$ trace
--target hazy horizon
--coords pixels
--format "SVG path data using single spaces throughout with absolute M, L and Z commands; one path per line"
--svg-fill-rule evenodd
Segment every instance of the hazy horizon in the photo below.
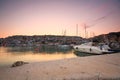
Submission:
M 0 38 L 3 38 L 14 35 L 31 35 L 29 36 L 36 35 L 60 35 L 75 36 L 77 35 L 83 37 L 85 36 L 84 26 L 86 24 L 88 37 L 95 35 L 106 34 L 110 32 L 116 32 L 120 31 L 120 0 L 19 0 L 21 1 L 13 0 L 0 0 Z M 78 24 L 78 32 L 76 35 L 76 24 Z
M 79 36 L 73 35 L 45 35 L 47 34 L 41 35 L 28 35 L 20 34 L 22 35 L 19 34 L 17 35 L 11 35 L 4 37 L 0 37 L 1 38 L 5 38 L 15 36 L 71 36 L 72 38 L 72 36 L 85 38 L 84 36 L 81 36 L 77 35 Z M 101 35 L 106 35 L 104 34 L 101 34 L 93 36 L 85 37 L 88 38 L 89 38 Z M 113 33 L 115 32 L 108 32 L 110 33 L 106 33 L 106 34 Z M 116 31 L 119 32 L 120 32 L 120 31 Z

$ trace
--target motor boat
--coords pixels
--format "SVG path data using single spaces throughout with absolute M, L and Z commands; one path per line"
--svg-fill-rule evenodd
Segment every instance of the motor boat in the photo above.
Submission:
M 108 50 L 111 48 L 107 45 L 102 43 L 96 45 L 96 43 L 92 42 L 87 42 L 89 43 L 84 43 L 80 45 L 77 45 L 73 46 L 74 50 L 77 51 L 86 53 L 97 54 L 109 53 L 112 52 Z

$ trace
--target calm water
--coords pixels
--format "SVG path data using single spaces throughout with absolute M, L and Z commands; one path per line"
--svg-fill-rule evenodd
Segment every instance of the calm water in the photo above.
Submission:
M 16 61 L 20 61 L 21 59 L 21 61 L 34 62 L 43 61 L 47 61 L 61 59 L 69 58 L 78 57 L 72 52 L 74 51 L 70 48 L 65 48 L 53 46 L 42 46 L 40 47 L 0 47 L 0 66 L 9 65 Z
M 90 54 L 87 54 L 78 52 L 74 52 L 74 50 L 73 50 L 69 47 L 53 46 L 43 45 L 45 46 L 35 47 L 0 47 L 0 66 L 2 66 L 11 65 L 13 62 L 18 61 L 23 61 L 32 62 L 47 61 L 60 59 L 73 58 L 79 56 L 90 56 Z

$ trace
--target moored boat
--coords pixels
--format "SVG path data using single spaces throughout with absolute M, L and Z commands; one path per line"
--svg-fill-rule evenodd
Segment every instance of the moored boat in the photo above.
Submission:
M 109 53 L 112 52 L 108 50 L 111 48 L 107 45 L 102 43 L 103 44 L 99 44 L 97 45 L 93 42 L 87 42 L 89 43 L 84 43 L 80 45 L 76 45 L 72 47 L 75 49 L 73 50 L 87 53 L 96 54 L 101 54 L 105 53 Z

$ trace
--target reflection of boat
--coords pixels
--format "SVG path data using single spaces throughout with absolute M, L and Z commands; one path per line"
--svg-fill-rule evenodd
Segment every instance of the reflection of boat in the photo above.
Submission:
M 74 51 L 78 51 L 88 53 L 99 54 L 112 52 L 108 50 L 111 49 L 107 46 L 109 45 L 101 44 L 97 45 L 92 42 L 87 42 L 89 43 L 85 43 L 80 45 L 77 45 L 72 47 L 76 50 Z
M 58 48 L 63 49 L 70 49 L 70 46 L 68 45 L 58 45 Z
M 77 56 L 81 57 L 92 56 L 96 54 L 83 53 L 85 52 L 74 51 L 74 54 Z

